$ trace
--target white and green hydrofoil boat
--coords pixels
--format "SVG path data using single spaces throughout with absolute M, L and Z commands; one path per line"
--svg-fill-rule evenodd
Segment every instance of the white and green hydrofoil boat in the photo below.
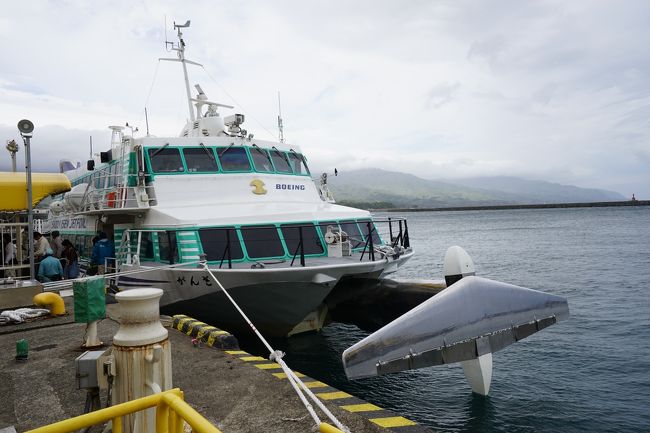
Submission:
M 170 59 L 183 65 L 190 118 L 178 137 L 135 137 L 129 129 L 114 126 L 110 148 L 94 156 L 84 167 L 63 160 L 61 167 L 73 184 L 72 190 L 54 199 L 44 231 L 57 230 L 75 245 L 83 261 L 89 257 L 94 236 L 101 230 L 116 242 L 116 258 L 105 263 L 107 271 L 118 273 L 113 282 L 121 290 L 139 287 L 157 287 L 164 290 L 161 306 L 164 313 L 183 313 L 234 332 L 247 326 L 199 262 L 207 261 L 210 269 L 262 333 L 273 337 L 322 328 L 326 316 L 328 296 L 344 297 L 355 281 L 374 280 L 394 271 L 412 256 L 406 221 L 399 218 L 380 220 L 363 210 L 337 205 L 327 187 L 325 174 L 315 183 L 300 148 L 284 143 L 256 139 L 241 127 L 245 115 L 235 114 L 222 117 L 218 110 L 231 107 L 209 101 L 199 85 L 195 96 L 191 95 L 186 66 L 195 63 L 185 58 L 181 29 L 188 24 L 175 26 L 180 41 L 173 46 L 179 58 Z M 142 272 L 125 275 L 119 274 L 133 270 Z

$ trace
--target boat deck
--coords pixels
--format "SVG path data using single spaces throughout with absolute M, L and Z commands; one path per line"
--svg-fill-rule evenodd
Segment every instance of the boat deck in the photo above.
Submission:
M 362 256 L 360 252 L 354 252 L 351 256 L 337 257 L 327 257 L 323 256 L 315 257 L 305 257 L 305 267 L 338 266 L 347 266 L 365 263 L 371 263 L 368 253 Z M 266 259 L 255 262 L 232 262 L 232 269 L 253 269 L 257 268 L 272 269 L 301 268 L 300 258 L 296 257 L 295 261 L 280 259 Z M 210 269 L 228 269 L 228 264 L 226 259 L 220 267 L 218 263 L 210 263 Z M 168 265 L 154 262 L 143 262 L 142 266 L 161 267 L 165 267 Z M 387 259 L 381 259 L 378 253 L 375 256 L 375 263 L 385 262 Z M 410 258 L 413 252 L 408 252 L 401 255 L 400 259 Z M 197 267 L 195 263 L 187 266 L 189 268 Z

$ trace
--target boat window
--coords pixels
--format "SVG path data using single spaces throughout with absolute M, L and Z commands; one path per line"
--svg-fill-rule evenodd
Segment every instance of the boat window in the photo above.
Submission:
M 176 233 L 173 231 L 158 231 L 158 238 L 159 256 L 161 261 L 167 261 L 171 264 L 178 262 L 178 250 L 176 240 Z
M 79 236 L 78 239 L 81 248 L 80 249 L 86 256 L 90 257 L 94 248 L 95 243 L 93 243 L 93 240 L 96 236 L 90 235 L 85 235 L 83 236 Z M 97 241 L 99 238 L 97 237 Z
M 322 235 L 324 236 L 327 232 L 328 225 L 329 226 L 333 226 L 335 228 L 339 228 L 338 223 L 335 221 L 322 221 L 317 223 L 317 224 L 320 229 Z
M 154 253 L 152 236 L 152 232 L 141 232 L 140 239 L 140 246 L 139 255 L 140 259 L 149 260 L 154 260 Z M 137 233 L 132 233 L 131 236 L 137 241 Z
M 183 154 L 188 172 L 218 172 L 218 166 L 212 148 L 202 148 L 183 148 Z
M 364 240 L 360 231 L 355 221 L 342 221 L 340 224 L 342 230 L 347 233 L 352 248 L 356 248 L 364 245 Z
M 228 259 L 228 245 L 230 252 L 230 256 L 232 260 L 243 259 L 243 253 L 237 233 L 233 226 L 224 228 L 199 229 L 199 235 L 202 245 L 203 251 L 207 256 L 207 260 L 212 261 L 222 261 L 226 262 Z
M 288 154 L 290 163 L 294 173 L 299 174 L 309 175 L 310 173 L 302 155 L 297 153 L 289 152 Z
M 304 254 L 322 254 L 324 251 L 322 243 L 314 225 L 292 224 L 281 225 L 282 232 L 288 251 L 289 255 L 300 254 L 299 248 L 300 238 L 300 226 L 302 229 L 302 237 L 304 250 Z
M 148 148 L 148 153 L 152 169 L 156 173 L 164 173 L 183 172 L 184 170 L 180 153 L 178 149 L 174 148 Z
M 367 240 L 368 236 L 368 224 L 371 220 L 360 220 L 359 219 L 358 224 L 364 237 L 364 240 Z M 375 246 L 380 244 L 381 240 L 377 231 L 375 224 L 371 222 L 371 228 L 375 228 L 372 232 L 372 239 L 373 243 Z
M 254 166 L 255 170 L 259 172 L 273 172 L 273 167 L 267 150 L 262 149 L 258 147 L 253 147 L 250 151 Z
M 250 163 L 245 148 L 239 147 L 218 147 L 217 152 L 219 156 L 219 160 L 224 171 L 250 171 L 251 169 Z
M 291 173 L 291 169 L 286 159 L 286 155 L 282 152 L 276 151 L 270 151 L 273 163 L 277 172 L 284 173 Z
M 260 258 L 284 256 L 285 254 L 278 232 L 275 226 L 250 226 L 241 228 L 241 232 L 249 257 L 255 259 Z

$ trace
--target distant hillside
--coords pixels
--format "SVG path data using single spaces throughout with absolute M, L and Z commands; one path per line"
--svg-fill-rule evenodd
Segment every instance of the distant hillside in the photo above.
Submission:
M 504 177 L 464 179 L 460 182 L 449 180 L 427 180 L 408 174 L 377 169 L 362 169 L 342 172 L 337 177 L 329 176 L 328 182 L 337 202 L 367 208 L 481 206 L 515 204 L 610 201 L 626 199 L 619 194 L 607 191 L 581 188 L 539 181 L 529 181 L 517 178 L 508 178 Z
M 494 191 L 498 191 L 516 195 L 531 203 L 558 203 L 581 202 L 597 202 L 625 200 L 627 198 L 618 193 L 610 191 L 597 189 L 587 189 L 569 185 L 565 185 L 535 180 L 529 180 L 513 177 L 498 176 L 500 177 L 479 177 L 453 180 L 455 184 L 466 186 L 472 188 L 479 188 Z

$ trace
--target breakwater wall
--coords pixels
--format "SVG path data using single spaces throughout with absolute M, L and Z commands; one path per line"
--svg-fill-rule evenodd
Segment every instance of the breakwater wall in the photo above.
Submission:
M 428 208 L 399 208 L 377 209 L 371 209 L 372 211 L 391 212 L 422 212 L 445 211 L 464 211 L 487 210 L 502 210 L 527 209 L 571 208 L 605 207 L 638 206 L 650 206 L 650 200 L 628 200 L 624 201 L 598 202 L 562 203 L 526 204 L 501 205 L 483 206 L 448 207 Z

